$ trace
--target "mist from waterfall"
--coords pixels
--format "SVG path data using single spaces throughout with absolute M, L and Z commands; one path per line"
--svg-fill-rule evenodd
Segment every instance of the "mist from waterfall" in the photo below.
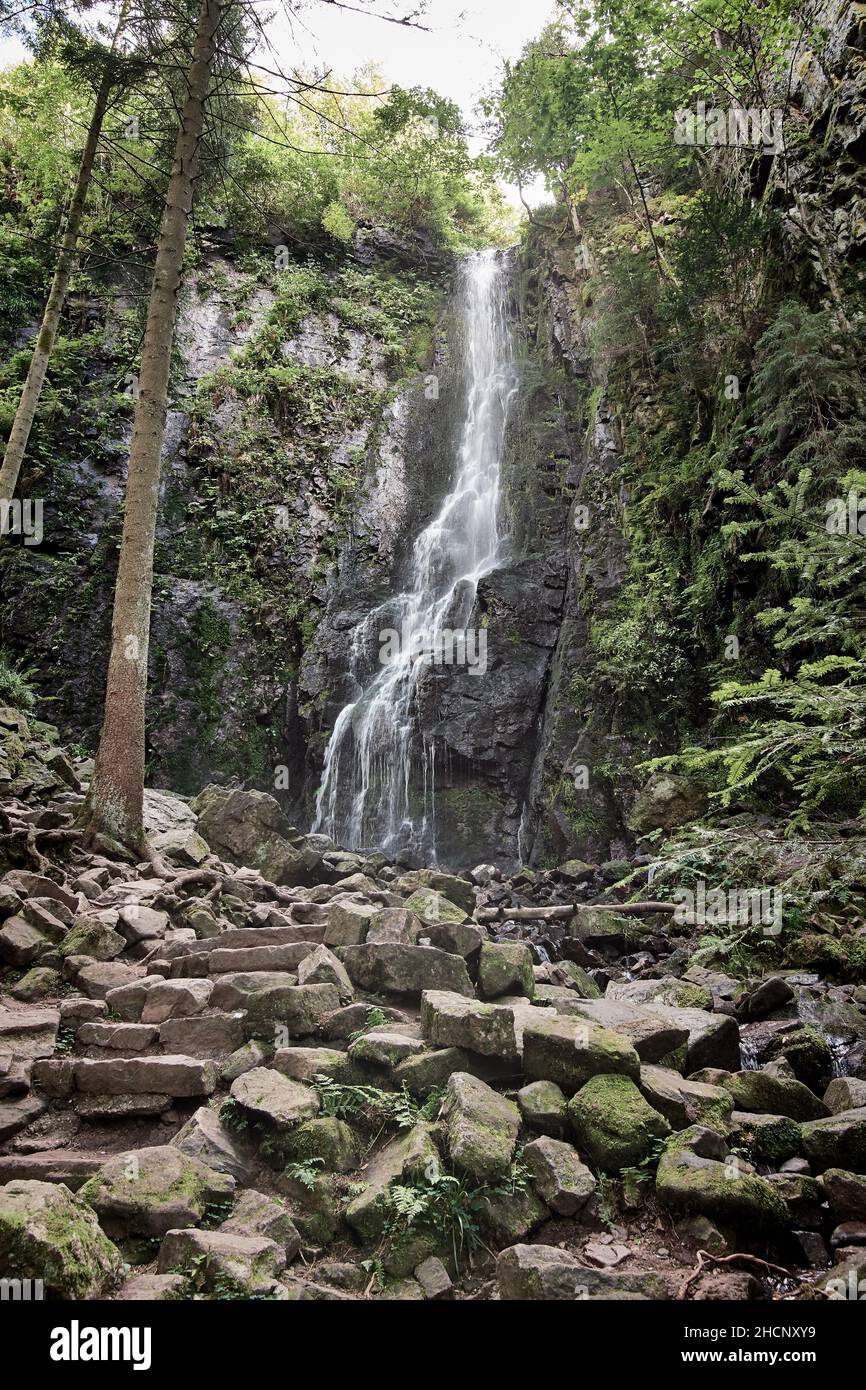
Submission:
M 409 846 L 435 864 L 436 742 L 422 733 L 417 718 L 417 688 L 434 652 L 471 621 L 479 582 L 505 559 L 500 511 L 501 465 L 508 408 L 516 387 L 516 371 L 507 314 L 508 270 L 503 254 L 490 250 L 469 255 L 461 265 L 459 290 L 465 348 L 465 413 L 453 482 L 438 511 L 414 541 L 406 589 L 372 609 L 351 633 L 350 670 L 361 693 L 340 711 L 326 749 L 313 826 L 346 848 L 379 847 L 390 852 Z M 381 633 L 388 629 L 401 634 L 397 651 L 370 672 L 370 651 L 381 652 Z

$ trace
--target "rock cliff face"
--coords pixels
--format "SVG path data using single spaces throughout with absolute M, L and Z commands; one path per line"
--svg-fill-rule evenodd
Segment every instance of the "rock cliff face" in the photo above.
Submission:
M 339 710 L 354 694 L 348 648 L 357 620 L 399 584 L 413 538 L 434 513 L 453 473 L 464 402 L 464 353 L 451 264 L 368 228 L 342 258 L 292 264 L 286 272 L 215 233 L 185 294 L 166 442 L 150 662 L 149 781 L 190 794 L 212 780 L 274 792 L 297 825 L 310 825 L 327 739 Z M 673 750 L 665 718 L 643 691 L 643 718 L 627 717 L 606 692 L 596 627 L 614 612 L 631 564 L 624 521 L 642 448 L 665 447 L 665 404 L 650 381 L 610 371 L 614 356 L 596 343 L 601 308 L 593 300 L 583 247 L 560 215 L 539 219 L 511 260 L 512 330 L 520 372 L 507 432 L 502 484 L 510 551 L 504 564 L 480 582 L 472 624 L 486 629 L 491 669 L 482 681 L 462 669 L 427 672 L 420 690 L 420 723 L 436 747 L 437 851 L 441 863 L 462 868 L 485 859 L 549 865 L 571 857 L 617 858 L 629 848 L 628 826 L 647 757 Z M 31 668 L 64 734 L 92 748 L 99 728 L 130 411 L 129 386 L 117 381 L 118 344 L 136 328 L 133 301 L 117 294 L 107 318 L 96 304 L 78 309 L 94 330 L 74 412 L 57 430 L 55 464 L 37 481 L 46 501 L 43 545 L 5 549 L 1 642 Z M 827 5 L 831 62 L 820 65 L 807 50 L 797 57 L 791 119 L 799 137 L 784 181 L 772 160 L 756 160 L 754 194 L 777 211 L 794 294 L 845 310 L 860 291 L 866 222 L 862 5 Z M 693 727 L 706 722 L 706 680 L 699 659 L 693 673 Z M 698 403 L 693 431 L 711 432 Z

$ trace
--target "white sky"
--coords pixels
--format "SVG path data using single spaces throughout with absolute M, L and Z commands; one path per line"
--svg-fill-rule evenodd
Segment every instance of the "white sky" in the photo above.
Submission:
M 429 27 L 427 32 L 339 9 L 329 4 L 306 3 L 290 27 L 280 0 L 262 4 L 262 12 L 277 11 L 267 30 L 283 67 L 327 65 L 340 78 L 349 78 L 368 63 L 376 63 L 386 80 L 405 87 L 428 86 L 458 103 L 470 124 L 476 123 L 475 106 L 483 91 L 496 82 L 504 58 L 516 58 L 526 42 L 537 34 L 555 11 L 553 0 L 430 0 L 422 22 Z M 22 60 L 26 52 L 17 40 L 0 39 L 0 68 Z M 411 13 L 414 0 L 406 0 L 393 13 Z M 540 183 L 528 199 L 534 203 L 542 196 L 543 187 Z M 479 150 L 483 143 L 475 138 L 472 149 Z M 515 202 L 517 193 L 507 190 Z

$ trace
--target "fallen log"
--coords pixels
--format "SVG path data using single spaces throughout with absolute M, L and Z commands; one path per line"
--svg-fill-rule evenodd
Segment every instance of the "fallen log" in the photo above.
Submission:
M 611 912 L 621 915 L 650 915 L 656 913 L 674 914 L 678 905 L 666 902 L 645 901 L 623 904 L 595 904 L 579 903 L 561 904 L 548 907 L 528 908 L 511 908 L 505 907 L 482 909 L 476 912 L 475 916 L 478 923 L 508 919 L 548 921 L 565 919 L 586 910 Z

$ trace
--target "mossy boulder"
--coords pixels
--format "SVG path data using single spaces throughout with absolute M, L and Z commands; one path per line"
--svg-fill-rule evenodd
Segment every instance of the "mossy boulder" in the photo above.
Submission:
M 36 966 L 27 971 L 9 991 L 12 997 L 22 1002 L 34 1002 L 57 993 L 60 989 L 62 981 L 60 973 L 56 970 L 49 967 L 40 967 Z
M 101 962 L 110 961 L 121 955 L 128 945 L 125 938 L 113 929 L 110 925 L 94 915 L 86 915 L 77 919 L 58 948 L 58 954 L 65 959 L 72 956 L 86 956 Z
M 517 1093 L 516 1099 L 524 1123 L 532 1128 L 556 1138 L 562 1137 L 566 1132 L 568 1125 L 567 1099 L 560 1087 L 550 1081 L 535 1081 L 521 1088 Z
M 510 1168 L 520 1126 L 519 1108 L 476 1077 L 466 1073 L 456 1073 L 450 1077 L 442 1108 L 448 1151 L 454 1166 L 479 1182 L 491 1182 L 503 1176 Z
M 248 1236 L 220 1230 L 210 1231 L 179 1229 L 167 1234 L 160 1248 L 158 1266 L 159 1273 L 181 1273 L 187 1275 L 188 1295 L 209 1294 L 218 1297 L 245 1298 L 275 1295 L 279 1292 L 278 1277 L 286 1265 L 286 1254 L 282 1245 L 263 1236 Z
M 570 1101 L 568 1107 L 569 1119 L 580 1151 L 596 1166 L 610 1174 L 638 1164 L 651 1154 L 655 1142 L 667 1137 L 671 1133 L 668 1121 L 645 1100 L 635 1083 L 627 1076 L 611 1074 L 597 1076 L 588 1081 Z
M 538 1009 L 539 1018 L 525 1021 L 523 1036 L 523 1057 L 524 1073 L 529 1080 L 552 1080 L 568 1093 L 573 1093 L 594 1076 L 615 1073 L 637 1080 L 641 1068 L 637 1051 L 625 1037 L 608 1029 L 575 1017 L 550 1016 L 549 1011 Z
M 274 1181 L 290 1215 L 307 1246 L 320 1248 L 328 1245 L 334 1240 L 340 1229 L 339 1205 L 334 1178 L 331 1174 L 325 1173 L 313 1178 L 305 1174 L 305 1181 L 284 1173 L 275 1177 Z
M 705 813 L 708 805 L 708 797 L 705 788 L 695 781 L 670 774 L 653 776 L 638 796 L 633 808 L 629 823 L 630 828 L 642 835 L 656 829 L 671 829 L 698 819 Z
M 391 1213 L 390 1190 L 393 1184 L 406 1182 L 429 1183 L 439 1176 L 441 1167 L 439 1155 L 430 1125 L 419 1123 L 407 1134 L 391 1141 L 370 1159 L 364 1172 L 365 1184 L 364 1190 L 350 1201 L 345 1213 L 347 1222 L 363 1240 L 376 1240 L 382 1236 Z
M 429 868 L 423 868 L 404 875 L 394 884 L 396 891 L 414 893 L 423 889 L 431 890 L 444 897 L 468 914 L 472 914 L 475 909 L 476 898 L 473 884 L 465 879 Z
M 478 985 L 480 994 L 487 999 L 492 999 L 505 995 L 523 995 L 532 1000 L 535 993 L 535 984 L 532 953 L 526 945 L 516 942 L 493 943 L 485 940 L 481 946 L 478 971 Z
M 228 1174 L 216 1171 L 172 1144 L 139 1149 L 113 1156 L 81 1189 L 79 1195 L 97 1214 L 105 1230 L 117 1238 L 130 1236 L 159 1237 L 171 1229 L 195 1226 L 202 1220 L 208 1207 L 229 1202 L 235 1190 L 235 1179 Z
M 754 1113 L 734 1111 L 730 1120 L 730 1141 L 752 1161 L 762 1161 L 778 1165 L 802 1153 L 803 1144 L 800 1126 L 793 1120 L 783 1115 Z
M 319 1164 L 326 1172 L 349 1173 L 357 1166 L 358 1154 L 355 1136 L 350 1126 L 336 1117 L 329 1116 L 306 1121 L 295 1129 L 289 1137 L 287 1152 L 294 1161 Z
M 425 921 L 436 922 L 466 922 L 468 914 L 466 910 L 439 892 L 427 887 L 417 889 L 404 903 L 405 908 Z
M 122 1263 L 120 1252 L 102 1230 L 92 1209 L 79 1195 L 73 1195 L 64 1185 L 18 1179 L 0 1187 L 0 1267 L 5 1278 L 42 1280 L 46 1291 L 62 1299 L 77 1300 L 99 1298 L 121 1277 Z
M 801 1129 L 805 1153 L 818 1172 L 828 1168 L 836 1168 L 858 1173 L 866 1173 L 866 1107 L 830 1115 L 826 1118 L 802 1124 Z
M 674 1210 L 696 1213 L 748 1234 L 771 1234 L 783 1231 L 789 1220 L 786 1202 L 772 1185 L 740 1163 L 702 1156 L 685 1147 L 676 1146 L 664 1153 L 659 1162 L 656 1178 L 656 1194 L 662 1204 Z
M 512 1192 L 493 1193 L 482 1198 L 478 1203 L 478 1218 L 486 1239 L 491 1244 L 500 1248 L 510 1245 L 524 1238 L 548 1219 L 550 1212 L 532 1187 Z
M 745 1071 L 731 1074 L 723 1080 L 722 1085 L 731 1095 L 738 1111 L 785 1116 L 797 1121 L 808 1121 L 827 1117 L 829 1108 L 805 1085 L 796 1079 L 776 1076 L 763 1071 Z
M 819 1091 L 832 1072 L 833 1058 L 830 1046 L 816 1029 L 807 1024 L 788 1033 L 782 1033 L 770 1040 L 767 1050 L 768 1060 L 786 1059 L 797 1079 L 814 1091 Z

